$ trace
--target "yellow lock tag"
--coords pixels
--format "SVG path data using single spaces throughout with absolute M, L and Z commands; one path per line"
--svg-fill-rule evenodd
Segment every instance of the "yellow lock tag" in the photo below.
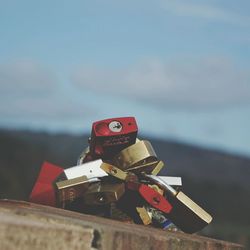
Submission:
M 107 173 L 117 178 L 122 180 L 126 180 L 127 176 L 128 178 L 128 173 L 121 170 L 115 166 L 107 163 L 102 163 L 100 167 L 103 170 Z

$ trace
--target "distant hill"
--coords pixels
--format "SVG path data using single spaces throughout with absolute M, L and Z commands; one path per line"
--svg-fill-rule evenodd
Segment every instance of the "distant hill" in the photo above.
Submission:
M 211 226 L 207 227 L 203 233 L 210 236 L 221 238 L 237 242 L 245 243 L 250 237 L 250 183 L 249 179 L 250 175 L 250 159 L 246 157 L 241 157 L 203 148 L 171 141 L 158 140 L 144 136 L 139 137 L 150 140 L 159 158 L 164 161 L 166 166 L 161 172 L 162 175 L 166 175 L 181 176 L 183 181 L 183 191 L 187 194 L 199 204 L 208 210 L 214 217 L 214 221 Z M 66 168 L 75 165 L 79 155 L 87 145 L 87 135 L 50 134 L 43 132 L 17 131 L 11 130 L 0 130 L 0 198 L 22 199 L 27 200 L 39 172 L 42 162 L 46 160 Z

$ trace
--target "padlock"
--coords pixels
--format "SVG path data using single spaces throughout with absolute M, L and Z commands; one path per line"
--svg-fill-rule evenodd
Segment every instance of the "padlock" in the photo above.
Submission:
M 154 226 L 159 227 L 163 229 L 169 229 L 173 224 L 162 212 L 152 207 L 146 206 L 145 208 L 147 211 L 151 216 L 151 220 Z
M 136 207 L 136 209 L 144 225 L 148 225 L 152 223 L 152 217 L 151 217 L 149 212 L 147 211 L 145 207 Z
M 95 181 L 95 179 L 89 179 L 88 180 L 86 176 L 82 176 L 73 179 L 61 181 L 55 183 L 56 196 L 57 200 L 57 207 L 65 208 L 67 204 L 74 202 L 77 198 L 82 197 L 88 188 L 91 182 Z
M 136 139 L 138 130 L 135 118 L 133 117 L 121 117 L 119 118 L 115 118 L 98 121 L 92 124 L 92 129 L 90 142 L 90 153 L 93 158 L 98 159 L 96 158 L 107 159 L 111 158 L 120 151 L 136 142 Z
M 164 193 L 163 189 L 162 189 L 156 185 L 154 184 L 152 185 L 148 184 L 149 187 L 153 189 L 161 195 L 164 195 Z
M 131 169 L 131 171 L 127 170 L 128 171 L 124 171 L 113 165 L 109 163 L 104 163 L 101 165 L 101 169 L 102 169 L 107 173 L 119 179 L 123 180 L 127 180 L 133 175 L 135 175 L 135 173 L 139 173 L 140 175 L 141 171 L 139 170 L 145 170 L 145 168 L 149 168 L 150 167 L 151 169 L 155 167 L 158 163 L 158 161 L 156 161 L 152 163 L 149 163 L 139 166 L 139 169 L 138 166 L 134 169 Z M 151 172 L 150 170 L 149 172 Z
M 88 205 L 103 205 L 118 201 L 124 193 L 125 191 L 125 187 L 124 183 L 116 183 L 112 184 L 104 183 L 95 183 L 97 184 L 92 184 L 84 194 L 83 199 L 84 199 L 84 203 Z
M 108 163 L 103 162 L 100 167 L 103 170 L 110 175 L 111 175 L 117 178 L 122 180 L 126 180 L 126 179 L 128 176 L 128 172 L 123 171 L 115 166 Z
M 159 163 L 161 163 L 161 161 L 156 161 L 156 162 L 144 164 L 145 165 L 140 166 L 141 168 L 139 169 L 138 167 L 137 171 L 134 171 L 134 169 L 130 170 L 132 171 L 132 173 L 127 170 L 128 171 L 123 171 L 115 166 L 105 162 L 102 163 L 100 168 L 110 175 L 111 175 L 119 179 L 129 181 L 129 178 L 131 181 L 131 177 L 133 173 L 140 175 L 142 171 L 138 171 L 141 169 L 144 169 L 144 167 L 147 167 L 152 165 L 153 163 L 153 167 Z M 172 186 L 180 186 L 182 185 L 182 181 L 181 177 L 165 176 L 158 176 L 156 177 L 160 179 L 164 182 Z M 145 176 L 145 172 L 143 175 L 144 176 Z M 147 176 L 152 176 L 150 175 L 146 175 Z
M 56 199 L 53 182 L 54 182 L 56 178 L 62 174 L 64 170 L 63 168 L 55 165 L 48 162 L 44 162 L 42 165 L 39 175 L 35 184 L 32 190 L 31 194 L 29 198 L 30 202 L 32 202 L 49 206 L 51 206 L 55 207 L 56 205 Z
M 152 206 L 155 208 L 156 208 L 165 213 L 170 213 L 171 209 L 172 211 L 172 206 L 164 196 L 163 196 L 152 188 L 147 185 L 139 183 L 133 182 L 127 182 L 126 185 L 128 189 L 134 190 L 138 191 L 141 196 Z
M 177 191 L 169 185 L 161 180 L 156 177 L 158 176 L 146 176 L 148 177 L 158 185 L 165 190 L 165 194 L 168 200 L 173 208 L 170 213 L 167 214 L 167 217 L 178 227 L 183 231 L 187 233 L 194 233 L 202 229 L 209 224 L 212 220 L 212 216 L 209 214 L 182 192 L 181 191 Z
M 65 169 L 61 175 L 59 176 L 58 181 L 61 180 L 67 180 L 75 178 L 82 176 L 86 176 L 88 179 L 102 177 L 108 176 L 108 174 L 100 168 L 102 164 L 103 163 L 101 159 L 93 161 L 92 161 L 85 163 L 81 165 L 76 166 Z
M 92 156 L 91 157 L 90 148 L 88 145 L 82 152 L 78 158 L 77 161 L 77 165 L 81 165 L 83 164 L 94 160 Z M 155 175 L 160 171 L 162 167 L 161 166 L 159 163 L 158 167 L 161 167 L 158 171 L 156 170 L 157 172 L 157 173 L 153 173 L 153 172 L 150 174 L 155 174 Z M 140 141 L 140 139 L 136 138 L 136 142 L 135 140 L 136 143 Z M 91 138 L 89 138 L 89 143 L 91 140 Z M 155 168 L 157 169 L 159 168 Z
M 145 140 L 142 140 L 124 149 L 114 156 L 112 160 L 112 164 L 123 170 L 127 170 L 127 169 L 131 168 L 151 162 L 157 161 L 157 157 L 155 152 L 150 142 Z

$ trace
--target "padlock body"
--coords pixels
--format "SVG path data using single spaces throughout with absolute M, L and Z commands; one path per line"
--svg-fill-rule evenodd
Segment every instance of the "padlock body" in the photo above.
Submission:
M 90 205 L 104 205 L 109 204 L 113 202 L 117 202 L 125 192 L 125 184 L 123 183 L 116 183 L 112 184 L 102 183 L 98 183 L 91 185 L 83 197 L 84 201 L 85 204 Z
M 135 143 L 137 135 L 138 130 L 135 118 L 133 117 L 121 117 L 119 118 L 115 118 L 98 121 L 93 123 L 92 128 L 90 144 L 90 153 L 93 158 L 98 158 L 105 159 L 112 158 L 116 154 L 125 148 Z
M 73 179 L 61 181 L 55 183 L 56 196 L 57 200 L 57 207 L 64 208 L 65 208 L 67 204 L 74 202 L 77 198 L 82 197 L 88 188 L 90 183 L 88 180 L 85 176 L 81 176 Z
M 189 233 L 194 233 L 201 230 L 206 226 L 212 221 L 212 217 L 204 210 L 194 202 L 186 195 L 182 192 L 177 192 L 179 193 L 175 196 L 168 195 L 168 199 L 173 208 L 171 212 L 170 213 L 166 215 L 174 224 L 184 232 Z

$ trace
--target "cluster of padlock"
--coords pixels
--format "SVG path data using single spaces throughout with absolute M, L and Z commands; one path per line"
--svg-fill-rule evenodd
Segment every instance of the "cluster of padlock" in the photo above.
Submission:
M 83 152 L 78 159 L 77 166 L 65 169 L 46 162 L 43 165 L 30 197 L 30 201 L 80 212 L 102 216 L 114 219 L 159 227 L 164 229 L 177 228 L 188 233 L 193 233 L 200 230 L 211 222 L 212 217 L 180 190 L 181 183 L 181 177 L 159 176 L 157 175 L 164 166 L 163 162 L 159 160 L 150 142 L 146 140 L 139 140 L 137 137 L 138 128 L 134 117 L 123 117 L 104 120 L 93 123 L 89 145 Z

